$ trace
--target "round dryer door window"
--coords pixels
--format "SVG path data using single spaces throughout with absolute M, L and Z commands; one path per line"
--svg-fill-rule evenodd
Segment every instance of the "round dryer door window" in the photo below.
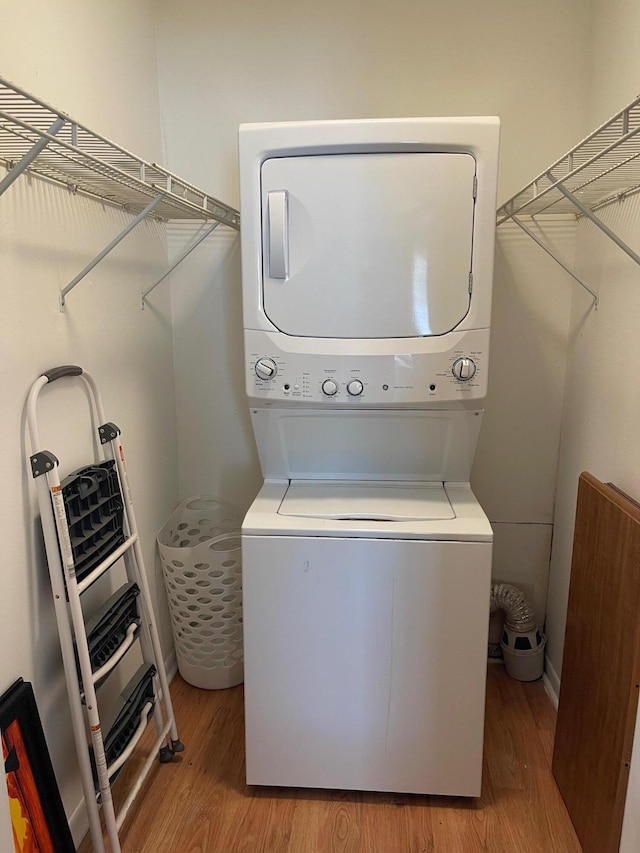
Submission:
M 430 153 L 362 153 L 276 158 L 264 161 L 262 168 L 263 285 L 262 292 L 265 313 L 277 329 L 291 336 L 333 338 L 396 338 L 441 335 L 455 328 L 469 311 L 476 162 L 470 154 Z

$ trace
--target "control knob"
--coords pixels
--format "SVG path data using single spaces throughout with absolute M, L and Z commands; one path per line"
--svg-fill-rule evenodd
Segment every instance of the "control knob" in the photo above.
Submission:
M 362 394 L 363 390 L 363 384 L 360 380 L 356 379 L 352 379 L 347 385 L 347 391 L 349 395 L 354 396 L 358 396 Z
M 273 359 L 264 357 L 257 360 L 254 368 L 257 377 L 262 380 L 269 380 L 275 378 L 277 371 L 277 365 Z
M 475 363 L 471 358 L 465 357 L 460 357 L 452 364 L 452 371 L 453 375 L 458 381 L 465 382 L 470 381 L 475 375 L 477 368 Z
M 338 385 L 335 380 L 331 379 L 326 379 L 322 384 L 322 390 L 324 394 L 328 396 L 335 396 L 338 390 Z

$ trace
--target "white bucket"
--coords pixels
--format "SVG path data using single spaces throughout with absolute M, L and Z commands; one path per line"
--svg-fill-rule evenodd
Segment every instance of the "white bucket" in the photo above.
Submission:
M 546 637 L 538 632 L 531 632 L 527 635 L 520 635 L 505 628 L 501 645 L 504 663 L 508 674 L 516 680 L 528 682 L 536 680 L 542 677 L 544 668 L 544 652 L 546 644 Z M 514 649 L 514 639 L 525 636 L 529 637 L 531 648 L 527 649 Z M 536 637 L 540 638 L 539 643 Z M 507 642 L 503 639 L 507 637 Z

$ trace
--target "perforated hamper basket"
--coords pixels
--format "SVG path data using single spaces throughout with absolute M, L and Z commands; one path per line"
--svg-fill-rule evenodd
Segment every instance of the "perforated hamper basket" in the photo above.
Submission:
M 241 683 L 243 679 L 241 552 L 240 528 L 243 514 L 237 509 L 210 496 L 193 496 L 182 502 L 164 525 L 157 538 L 166 586 L 179 671 L 183 678 L 194 686 L 207 689 L 222 689 Z

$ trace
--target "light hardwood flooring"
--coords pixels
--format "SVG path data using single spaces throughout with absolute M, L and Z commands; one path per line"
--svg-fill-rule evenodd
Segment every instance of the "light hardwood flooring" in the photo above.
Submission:
M 454 798 L 291 789 L 249 788 L 244 784 L 243 688 L 207 692 L 190 687 L 177 675 L 172 684 L 172 696 L 180 732 L 187 749 L 169 765 L 155 766 L 121 833 L 122 853 L 481 853 L 580 853 L 581 849 L 551 773 L 555 712 L 540 682 L 525 684 L 510 679 L 499 665 L 490 665 L 488 679 L 483 792 L 479 801 Z M 89 853 L 92 844 L 86 838 L 79 853 Z M 116 792 L 128 782 L 124 774 L 116 783 Z M 125 771 L 129 776 L 129 766 L 137 763 L 135 753 Z

